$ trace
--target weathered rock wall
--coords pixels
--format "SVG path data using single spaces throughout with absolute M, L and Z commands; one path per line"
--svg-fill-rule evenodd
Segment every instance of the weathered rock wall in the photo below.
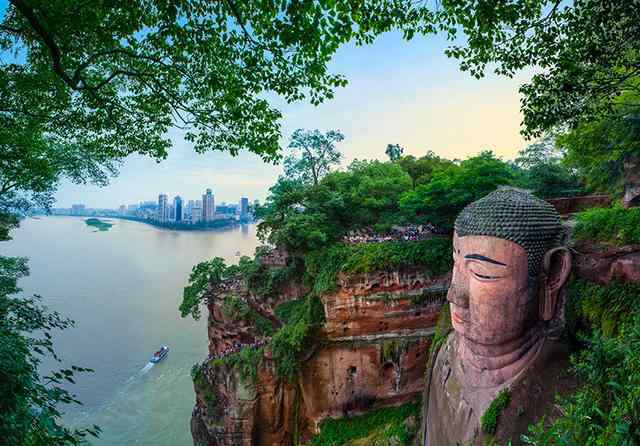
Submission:
M 423 390 L 426 358 L 430 340 L 450 277 L 428 277 L 418 270 L 407 270 L 356 276 L 340 276 L 336 290 L 321 298 L 325 310 L 326 322 L 313 347 L 302 361 L 301 369 L 294 381 L 289 383 L 277 378 L 268 349 L 265 354 L 255 382 L 244 382 L 237 371 L 226 365 L 212 366 L 214 362 L 209 361 L 201 368 L 203 378 L 195 379 L 196 401 L 192 421 L 194 444 L 200 446 L 250 446 L 293 445 L 294 438 L 303 441 L 316 432 L 320 422 L 327 417 L 339 417 L 358 413 L 374 408 L 401 404 L 419 395 Z M 252 327 L 226 320 L 218 305 L 214 301 L 210 307 L 209 332 L 211 353 L 216 354 L 237 340 L 248 343 L 257 338 Z M 298 293 L 292 293 L 289 298 L 296 297 Z
M 553 198 L 546 200 L 555 207 L 559 214 L 563 217 L 567 217 L 571 215 L 591 208 L 602 207 L 609 207 L 612 202 L 612 198 L 608 195 L 599 194 L 595 195 L 590 195 L 574 197 Z
M 618 247 L 610 246 L 602 246 L 595 244 L 585 244 L 577 245 L 574 249 L 574 271 L 577 276 L 586 280 L 605 285 L 609 284 L 613 280 L 625 282 L 640 282 L 640 245 L 630 245 Z

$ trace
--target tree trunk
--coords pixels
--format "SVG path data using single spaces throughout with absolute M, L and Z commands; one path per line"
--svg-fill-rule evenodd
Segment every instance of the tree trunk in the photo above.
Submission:
M 623 204 L 625 208 L 640 206 L 640 155 L 636 154 L 633 154 L 626 157 L 624 161 L 624 179 L 625 183 L 624 188 Z

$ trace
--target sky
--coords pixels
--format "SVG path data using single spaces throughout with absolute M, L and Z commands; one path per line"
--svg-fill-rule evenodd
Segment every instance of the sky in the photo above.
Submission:
M 443 157 L 462 159 L 489 148 L 505 159 L 512 159 L 527 143 L 520 135 L 521 116 L 518 89 L 531 75 L 523 73 L 511 79 L 490 74 L 479 80 L 459 70 L 458 62 L 443 55 L 447 42 L 440 36 L 418 37 L 409 42 L 404 41 L 399 33 L 393 32 L 381 36 L 371 45 L 359 47 L 350 44 L 339 49 L 330 64 L 331 72 L 344 74 L 349 82 L 348 86 L 336 90 L 334 99 L 318 106 L 303 102 L 279 105 L 283 113 L 281 146 L 285 147 L 292 132 L 298 128 L 327 130 L 338 129 L 346 136 L 337 148 L 344 154 L 343 167 L 355 159 L 387 159 L 384 151 L 388 143 L 399 144 L 405 148 L 405 153 L 419 156 L 430 150 Z M 177 129 L 168 133 L 173 145 L 168 158 L 160 163 L 140 156 L 131 156 L 125 160 L 119 174 L 105 188 L 62 182 L 56 195 L 56 207 L 69 207 L 74 203 L 83 203 L 90 207 L 112 208 L 145 200 L 157 200 L 158 194 L 179 195 L 184 199 L 198 199 L 206 188 L 212 188 L 218 202 L 237 202 L 241 196 L 264 200 L 282 167 L 264 163 L 258 156 L 245 152 L 233 157 L 225 153 L 196 154 L 190 143 L 184 140 Z M 6 0 L 0 0 L 0 14 L 6 8 Z

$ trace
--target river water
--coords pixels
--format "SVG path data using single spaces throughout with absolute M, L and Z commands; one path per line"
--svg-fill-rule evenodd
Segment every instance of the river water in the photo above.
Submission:
M 90 442 L 96 446 L 147 445 L 159 446 L 190 445 L 189 419 L 195 401 L 190 374 L 191 365 L 206 358 L 207 338 L 205 316 L 199 321 L 181 319 L 178 310 L 182 291 L 193 264 L 217 256 L 225 258 L 228 263 L 236 262 L 238 250 L 242 255 L 252 255 L 257 243 L 254 225 L 216 231 L 170 231 L 131 221 L 110 220 L 114 225 L 109 231 L 101 232 L 85 224 L 81 217 L 45 217 L 25 220 L 12 234 L 14 240 L 0 244 L 3 255 L 29 257 L 31 275 L 19 283 L 26 294 L 41 294 L 47 307 L 75 320 L 76 326 L 55 335 L 55 346 L 65 365 L 73 364 L 95 369 L 95 373 L 78 375 L 76 385 L 69 387 L 84 404 L 65 408 L 65 422 L 79 427 L 97 424 L 104 430 L 101 437 Z M 161 362 L 153 366 L 148 365 L 149 356 L 164 343 L 170 346 L 170 354 Z

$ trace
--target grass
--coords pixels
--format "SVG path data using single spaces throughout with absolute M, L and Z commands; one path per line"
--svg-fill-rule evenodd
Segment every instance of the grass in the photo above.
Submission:
M 363 415 L 338 419 L 327 419 L 320 424 L 320 433 L 313 437 L 306 446 L 325 446 L 358 445 L 389 444 L 380 440 L 395 438 L 403 445 L 410 445 L 415 433 L 407 430 L 405 420 L 411 417 L 418 418 L 421 405 L 420 400 L 415 400 L 398 407 L 384 408 L 373 410 Z M 416 420 L 415 427 L 419 424 Z
M 625 209 L 619 206 L 615 206 L 610 208 L 595 208 L 580 213 L 576 215 L 576 225 L 573 236 L 578 241 L 592 241 L 605 243 L 619 246 L 633 244 L 640 244 L 640 208 L 635 208 Z

